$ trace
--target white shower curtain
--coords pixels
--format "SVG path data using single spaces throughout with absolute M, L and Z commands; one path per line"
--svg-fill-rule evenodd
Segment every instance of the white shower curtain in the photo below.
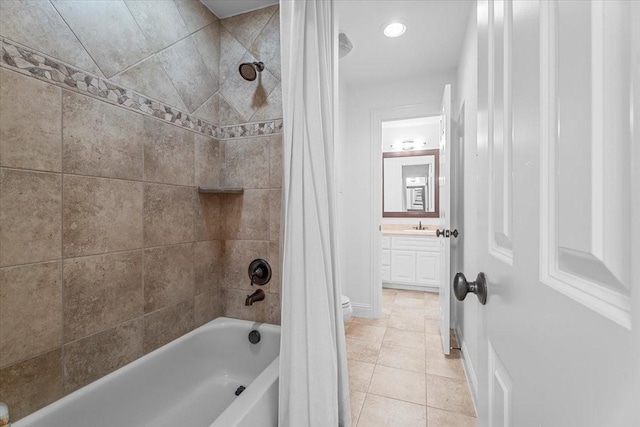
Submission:
M 349 396 L 340 285 L 338 281 L 334 178 L 334 93 L 335 86 L 334 65 L 337 58 L 337 33 L 333 0 L 282 0 L 280 6 L 281 26 L 283 102 L 284 117 L 283 246 L 282 329 L 280 354 L 279 425 L 283 427 L 333 427 L 350 425 Z

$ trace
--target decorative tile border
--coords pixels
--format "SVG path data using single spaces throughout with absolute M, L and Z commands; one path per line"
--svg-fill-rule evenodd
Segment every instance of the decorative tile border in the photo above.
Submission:
M 279 134 L 283 132 L 283 123 L 282 119 L 271 120 L 273 121 L 254 123 L 234 125 L 220 127 L 218 130 L 220 139 L 228 139 L 275 134 Z
M 282 120 L 278 119 L 265 122 L 224 126 L 218 126 L 114 83 L 108 80 L 64 63 L 6 39 L 0 38 L 1 53 L 0 66 L 4 67 L 49 83 L 93 97 L 146 115 L 155 117 L 166 122 L 219 139 L 229 139 L 282 133 Z

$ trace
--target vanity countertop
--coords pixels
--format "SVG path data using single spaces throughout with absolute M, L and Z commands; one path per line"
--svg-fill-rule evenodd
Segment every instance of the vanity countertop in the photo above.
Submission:
M 407 229 L 400 230 L 396 229 L 383 229 L 382 232 L 383 235 L 404 235 L 427 236 L 436 236 L 436 230 L 428 229 L 425 230 Z

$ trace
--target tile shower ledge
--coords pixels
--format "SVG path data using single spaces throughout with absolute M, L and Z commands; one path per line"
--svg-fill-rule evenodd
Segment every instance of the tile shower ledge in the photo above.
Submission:
M 282 133 L 282 119 L 276 119 L 263 122 L 239 124 L 222 126 L 213 124 L 161 102 L 74 66 L 70 65 L 41 53 L 35 50 L 5 38 L 0 37 L 1 54 L 0 61 L 0 66 L 54 85 L 76 92 L 143 114 L 197 133 L 206 135 L 220 140 L 279 134 Z

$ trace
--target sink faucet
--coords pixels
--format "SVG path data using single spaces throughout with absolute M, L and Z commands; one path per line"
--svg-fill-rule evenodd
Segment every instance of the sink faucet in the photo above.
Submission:
M 259 289 L 246 297 L 245 304 L 246 306 L 250 306 L 254 304 L 256 302 L 261 301 L 265 299 L 265 292 L 261 289 Z

